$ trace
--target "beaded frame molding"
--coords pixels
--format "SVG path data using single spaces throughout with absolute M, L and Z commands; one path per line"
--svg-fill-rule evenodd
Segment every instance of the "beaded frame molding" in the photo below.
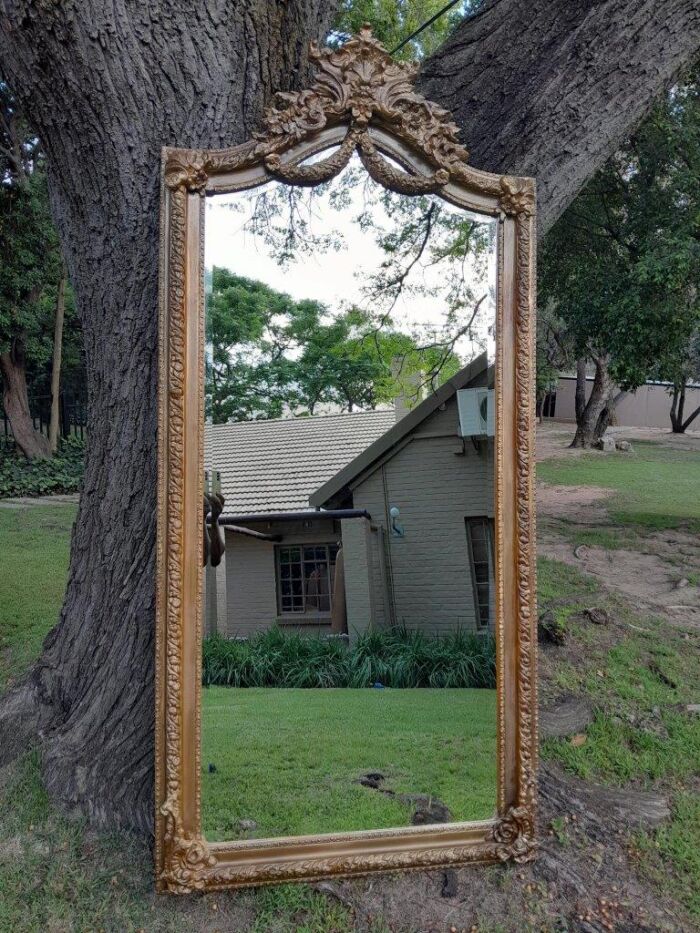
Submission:
M 155 872 L 157 890 L 175 893 L 468 863 L 531 860 L 536 850 L 535 828 L 537 740 L 534 482 L 534 391 L 535 187 L 532 178 L 495 175 L 471 168 L 449 112 L 414 91 L 415 68 L 394 61 L 366 27 L 337 50 L 310 48 L 317 75 L 310 89 L 279 95 L 264 116 L 262 127 L 247 144 L 224 150 L 162 150 L 159 402 L 159 464 L 157 556 Z M 310 836 L 209 843 L 202 834 L 200 804 L 201 643 L 204 345 L 203 256 L 205 195 L 253 188 L 274 178 L 290 185 L 317 185 L 339 174 L 355 151 L 372 179 L 397 192 L 409 195 L 435 193 L 461 208 L 498 218 L 495 483 L 497 690 L 497 814 L 490 820 Z M 310 155 L 332 153 L 309 164 Z

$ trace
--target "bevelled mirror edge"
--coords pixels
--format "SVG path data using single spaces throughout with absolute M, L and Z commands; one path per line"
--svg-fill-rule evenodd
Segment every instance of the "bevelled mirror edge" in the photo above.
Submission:
M 290 95 L 296 127 L 280 130 L 281 110 L 268 110 L 262 132 L 251 143 L 218 152 L 164 149 L 162 167 L 159 446 L 156 671 L 156 880 L 158 889 L 175 892 L 460 863 L 532 858 L 534 852 L 537 748 L 534 544 L 534 181 L 489 174 L 468 167 L 447 112 L 410 92 L 414 124 L 390 119 L 385 89 L 407 84 L 409 77 L 366 32 L 337 51 L 315 52 L 317 64 L 342 89 L 343 109 L 324 83 L 320 97 L 326 128 L 304 118 L 302 95 Z M 499 218 L 496 472 L 498 733 L 498 817 L 488 821 L 234 843 L 208 843 L 202 835 L 199 795 L 199 645 L 201 638 L 201 570 L 197 545 L 201 537 L 202 390 L 203 300 L 203 194 L 250 187 L 282 173 L 297 174 L 304 158 L 345 140 L 355 148 L 363 144 L 383 182 L 398 182 L 376 160 L 373 148 L 399 162 L 417 191 L 433 186 L 451 203 Z M 374 63 L 378 76 L 371 97 L 353 110 L 354 66 L 360 59 Z M 433 169 L 426 183 L 425 165 Z

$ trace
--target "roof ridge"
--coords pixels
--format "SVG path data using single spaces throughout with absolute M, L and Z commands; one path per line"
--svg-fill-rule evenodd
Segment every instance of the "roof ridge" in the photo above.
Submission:
M 218 428 L 248 425 L 265 425 L 275 423 L 306 423 L 337 418 L 338 419 L 363 415 L 374 415 L 381 414 L 394 416 L 395 412 L 394 408 L 373 409 L 348 412 L 341 412 L 315 415 L 272 418 L 268 419 L 264 418 L 238 421 L 229 421 L 215 424 L 211 423 L 205 424 L 205 428 Z

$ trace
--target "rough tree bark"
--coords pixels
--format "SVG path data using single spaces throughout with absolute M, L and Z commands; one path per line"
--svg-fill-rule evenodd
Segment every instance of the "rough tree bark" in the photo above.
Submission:
M 30 412 L 26 376 L 26 363 L 24 342 L 22 336 L 16 336 L 12 341 L 10 349 L 0 354 L 0 369 L 3 385 L 3 406 L 11 427 L 16 447 L 27 459 L 37 459 L 51 457 L 51 449 L 48 439 L 35 429 Z
M 88 374 L 89 446 L 81 505 L 73 536 L 68 587 L 60 622 L 46 640 L 43 655 L 25 683 L 0 704 L 0 760 L 7 760 L 40 731 L 43 773 L 51 797 L 66 810 L 77 810 L 97 824 L 148 831 L 152 825 L 154 546 L 155 541 L 158 168 L 160 145 L 215 147 L 240 143 L 254 127 L 272 90 L 301 86 L 307 76 L 306 42 L 327 32 L 335 5 L 321 0 L 287 0 L 283 3 L 171 0 L 156 5 L 88 0 L 36 4 L 33 0 L 0 0 L 0 67 L 42 139 L 47 153 L 52 204 L 83 327 Z M 455 111 L 476 164 L 511 171 L 531 171 L 539 177 L 542 230 L 548 226 L 648 104 L 699 46 L 700 14 L 696 0 L 600 2 L 488 0 L 483 13 L 463 26 L 425 68 L 422 89 Z
M 516 172 L 537 177 L 539 235 L 552 225 L 590 177 L 641 118 L 664 87 L 670 85 L 684 63 L 698 53 L 700 33 L 700 4 L 695 0 L 536 0 L 486 0 L 479 15 L 456 31 L 423 69 L 421 90 L 453 111 L 474 165 L 492 171 Z
M 611 382 L 608 369 L 609 357 L 606 353 L 592 357 L 595 367 L 595 373 L 590 395 L 581 413 L 577 418 L 577 426 L 574 438 L 570 446 L 574 448 L 590 448 L 597 438 L 597 429 L 600 422 L 600 418 L 610 398 Z

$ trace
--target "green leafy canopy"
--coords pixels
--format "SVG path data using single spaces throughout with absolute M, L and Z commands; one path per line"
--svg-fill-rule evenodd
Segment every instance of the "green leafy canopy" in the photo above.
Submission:
M 460 366 L 459 358 L 436 347 L 419 348 L 414 338 L 391 327 L 378 329 L 368 314 L 354 307 L 333 316 L 322 303 L 309 299 L 295 300 L 263 283 L 240 276 L 224 268 L 216 267 L 211 271 L 207 302 L 207 414 L 215 422 L 279 417 L 286 414 L 307 415 L 316 413 L 322 406 L 344 411 L 369 408 L 388 402 L 415 382 L 415 375 L 439 370 L 441 380 L 451 377 Z M 402 362 L 398 373 L 393 363 L 398 359 Z
M 697 69 L 662 99 L 633 135 L 598 172 L 548 235 L 540 255 L 539 306 L 553 308 L 566 335 L 573 358 L 610 354 L 610 374 L 624 389 L 634 389 L 650 377 L 674 380 L 674 372 L 681 368 L 700 326 L 700 96 Z

